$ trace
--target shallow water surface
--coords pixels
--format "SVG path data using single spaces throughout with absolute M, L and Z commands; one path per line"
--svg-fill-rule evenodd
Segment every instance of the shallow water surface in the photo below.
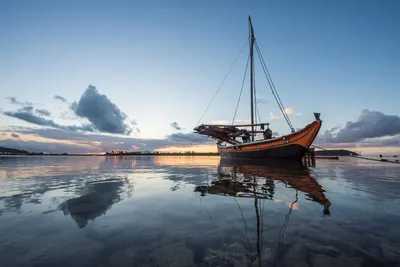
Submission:
M 61 157 L 56 156 L 14 157 L 0 157 L 0 266 L 248 266 L 313 266 L 400 266 L 400 165 L 368 161 L 344 157 L 339 161 L 319 160 L 307 167 L 291 162 L 280 164 L 273 163 L 220 161 L 219 157 L 182 156 L 92 157 Z

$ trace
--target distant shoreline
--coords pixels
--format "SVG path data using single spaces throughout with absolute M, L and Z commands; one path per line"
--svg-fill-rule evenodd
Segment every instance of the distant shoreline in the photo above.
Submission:
M 141 153 L 143 154 L 136 153 L 114 154 L 109 154 L 105 153 L 99 154 L 95 153 L 91 154 L 67 154 L 61 153 L 63 154 L 49 153 L 51 154 L 43 153 L 35 153 L 21 154 L 15 153 L 17 154 L 0 154 L 0 156 L 90 156 L 88 157 L 97 156 L 108 156 L 112 157 L 119 156 L 219 156 L 219 153 Z
M 109 156 L 113 157 L 118 156 L 219 156 L 219 152 L 196 152 L 192 151 L 176 152 L 164 152 L 136 151 L 132 152 L 122 151 L 113 151 L 102 153 L 87 153 L 83 154 L 73 153 L 54 153 L 34 152 L 30 152 L 23 150 L 1 147 L 0 148 L 0 156 Z M 337 150 L 318 150 L 314 151 L 315 156 L 362 156 L 355 152 L 347 150 L 339 149 Z M 396 155 L 382 155 L 383 158 L 396 158 Z

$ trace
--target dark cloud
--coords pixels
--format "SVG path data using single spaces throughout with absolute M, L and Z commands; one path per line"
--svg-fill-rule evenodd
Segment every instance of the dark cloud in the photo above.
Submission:
M 376 138 L 366 139 L 358 142 L 340 143 L 326 142 L 326 139 L 322 138 L 316 138 L 314 144 L 318 146 L 322 147 L 326 149 L 333 148 L 357 148 L 378 147 L 400 147 L 400 135 L 396 136 L 387 138 Z
M 361 146 L 366 147 L 400 147 L 400 135 L 397 135 L 397 136 L 386 138 L 377 138 L 369 139 L 362 141 L 359 145 L 361 144 Z
M 42 126 L 47 126 L 60 129 L 72 131 L 85 131 L 94 132 L 93 128 L 89 125 L 77 126 L 63 126 L 56 123 L 52 120 L 49 120 L 35 115 L 29 112 L 19 111 L 15 112 L 3 112 L 4 115 L 20 119 L 30 123 Z
M 74 113 L 72 116 L 65 112 L 60 117 L 76 120 L 80 118 L 84 118 L 88 119 L 90 123 L 82 126 L 67 126 L 61 125 L 49 119 L 43 118 L 46 116 L 50 116 L 51 114 L 47 109 L 35 109 L 27 102 L 22 103 L 14 97 L 9 97 L 11 102 L 22 106 L 17 112 L 9 111 L 1 111 L 4 115 L 26 121 L 27 122 L 42 126 L 46 126 L 69 131 L 86 131 L 91 132 L 98 131 L 107 133 L 122 134 L 129 135 L 134 129 L 134 133 L 138 133 L 140 129 L 136 128 L 132 129 L 131 127 L 137 123 L 133 120 L 130 120 L 121 110 L 104 95 L 99 94 L 97 90 L 94 86 L 89 86 L 80 99 L 79 102 L 73 102 L 70 107 Z M 54 98 L 66 103 L 65 98 L 56 94 Z
M 54 95 L 54 97 L 53 98 L 57 100 L 59 100 L 65 103 L 66 102 L 68 101 L 63 97 L 58 95 Z
M 170 126 L 176 130 L 182 130 L 182 129 L 178 124 L 177 122 L 173 122 L 169 125 L 172 125 Z
M 11 117 L 17 118 L 25 121 L 31 123 L 43 126 L 49 126 L 57 128 L 60 126 L 52 121 L 53 120 L 48 120 L 37 116 L 27 111 L 24 111 L 20 110 L 22 111 L 13 112 L 7 111 L 3 113 L 5 115 Z
M 339 126 L 334 127 L 332 129 L 326 130 L 325 130 L 323 135 L 328 139 L 333 139 L 335 135 L 335 133 L 338 129 L 339 131 Z
M 384 113 L 376 111 L 372 111 L 365 109 L 367 110 L 363 110 L 359 118 L 356 122 L 347 122 L 344 128 L 340 129 L 334 137 L 332 133 L 337 129 L 332 129 L 325 132 L 325 137 L 326 141 L 337 143 L 345 143 L 361 141 L 368 138 L 375 138 L 387 136 L 394 136 L 400 134 L 400 117 L 395 115 L 385 115 Z
M 213 142 L 212 139 L 205 137 L 195 133 L 175 133 L 168 136 L 167 139 L 168 140 L 175 143 L 189 144 L 192 143 L 201 144 Z
M 12 104 L 24 106 L 26 105 L 27 106 L 32 106 L 32 103 L 30 102 L 21 102 L 16 99 L 16 97 L 6 97 L 6 99 L 9 99 L 11 103 Z
M 33 107 L 31 106 L 26 106 L 17 110 L 20 112 L 28 112 L 29 113 L 33 111 Z
M 15 138 L 18 138 L 20 136 L 18 134 L 12 133 L 11 136 Z
M 117 106 L 108 99 L 106 95 L 99 94 L 95 86 L 90 85 L 81 97 L 79 102 L 75 102 L 71 105 L 71 109 L 75 112 L 76 115 L 89 120 L 98 131 L 107 133 L 122 134 L 128 135 L 132 132 L 132 128 L 125 121 L 127 117 Z
M 50 112 L 44 109 L 36 109 L 35 112 L 43 116 L 50 116 L 51 114 Z
M 20 104 L 20 102 L 15 99 L 17 98 L 13 97 L 6 97 L 6 99 L 9 99 L 12 105 L 13 104 Z

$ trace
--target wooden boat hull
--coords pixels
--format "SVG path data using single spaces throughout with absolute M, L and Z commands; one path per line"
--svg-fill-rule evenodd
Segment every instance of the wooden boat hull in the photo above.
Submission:
M 295 132 L 294 133 L 269 140 L 262 140 L 236 145 L 218 146 L 218 150 L 220 154 L 221 158 L 232 159 L 255 159 L 278 158 L 283 158 L 300 160 L 305 154 L 317 135 L 323 122 L 316 115 L 316 120 L 299 131 Z

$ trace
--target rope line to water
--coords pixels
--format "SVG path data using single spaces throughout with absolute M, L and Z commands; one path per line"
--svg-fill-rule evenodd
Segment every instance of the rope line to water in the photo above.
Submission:
M 245 220 L 243 212 L 239 204 L 236 199 L 236 196 L 234 196 L 234 200 L 236 203 L 240 211 L 242 219 L 243 219 L 243 221 L 245 228 L 245 234 L 248 247 L 249 247 L 250 255 L 252 254 L 252 251 L 248 236 L 248 230 L 246 220 Z

